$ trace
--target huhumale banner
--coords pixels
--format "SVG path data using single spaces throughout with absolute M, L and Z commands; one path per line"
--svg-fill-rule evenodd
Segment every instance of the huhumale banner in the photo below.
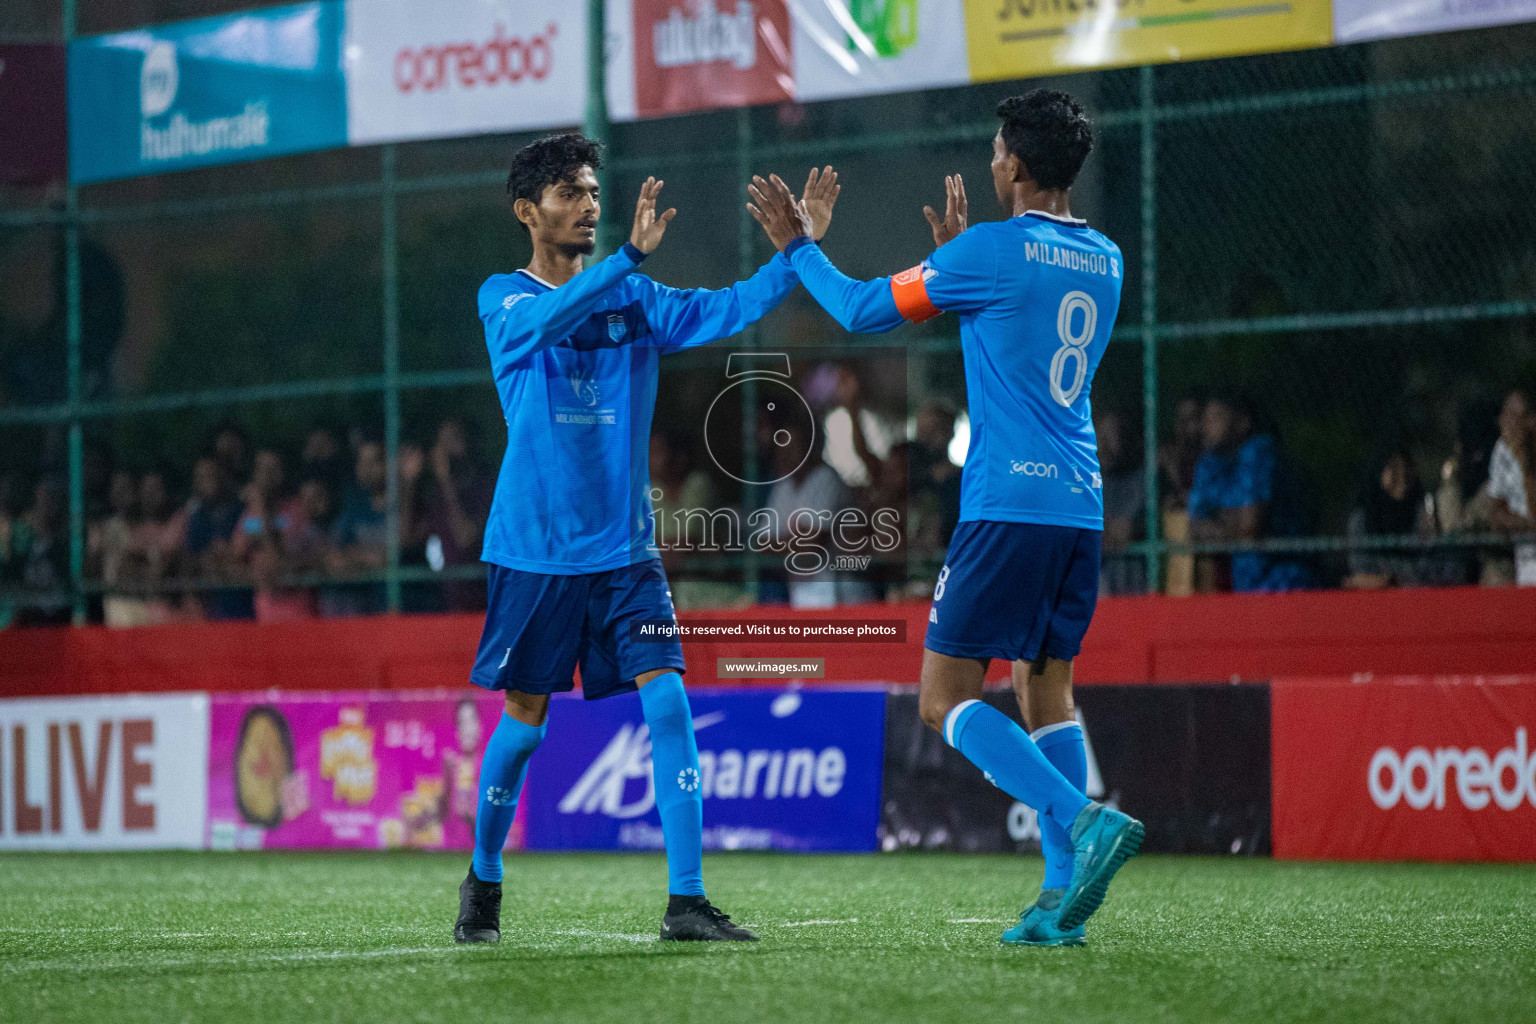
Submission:
M 83 39 L 70 44 L 68 64 L 69 149 L 70 175 L 75 182 L 95 182 L 342 146 L 347 144 L 345 88 L 339 50 L 342 7 L 335 2 L 311 2 L 196 20 Z
M 214 698 L 209 715 L 208 770 L 208 844 L 212 849 L 311 848 L 367 848 L 468 849 L 472 846 L 481 756 L 503 710 L 501 695 L 466 689 L 460 692 L 351 692 L 304 694 L 253 694 Z M 521 846 L 521 821 L 508 838 L 510 848 Z
M 880 810 L 885 693 L 882 687 L 861 690 L 689 688 L 699 755 L 706 849 L 771 849 L 801 851 L 874 851 Z M 649 735 L 637 695 L 587 702 L 574 695 L 553 698 L 546 738 L 531 760 L 521 811 L 526 807 L 529 849 L 661 850 L 664 844 L 652 776 Z
M 1276 857 L 1310 859 L 1536 861 L 1536 676 L 1480 677 L 1276 680 L 1272 687 L 1273 833 Z

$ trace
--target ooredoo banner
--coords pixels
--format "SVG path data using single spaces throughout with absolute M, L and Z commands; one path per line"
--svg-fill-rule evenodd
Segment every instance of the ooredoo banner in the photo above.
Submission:
M 208 843 L 212 849 L 309 848 L 374 848 L 467 849 L 472 847 L 480 758 L 504 706 L 496 693 L 447 692 L 256 694 L 216 698 L 211 706 L 208 752 Z M 508 846 L 521 846 L 520 823 L 509 837 Z
M 1524 861 L 1536 859 L 1536 676 L 1508 677 L 1279 680 L 1272 685 L 1273 843 L 1276 857 L 1366 860 L 1479 860 Z
M 68 62 L 69 176 L 77 182 L 100 181 L 342 146 L 347 142 L 343 75 L 338 52 L 341 10 L 337 3 L 311 2 L 196 20 L 83 39 L 70 44 Z
M 208 697 L 201 695 L 0 700 L 0 849 L 18 850 L 196 848 L 203 846 L 207 777 Z
M 886 696 L 882 688 L 863 690 L 690 689 L 699 756 L 705 843 L 707 849 L 771 849 L 809 851 L 865 851 L 875 849 L 880 809 L 882 747 Z M 573 695 L 552 699 L 547 737 L 529 762 L 529 779 L 520 809 L 526 808 L 528 847 L 536 849 L 663 849 L 663 839 L 652 774 L 649 734 L 637 695 L 588 703 Z
M 361 145 L 398 140 L 514 131 L 579 124 L 583 117 L 587 85 L 587 4 L 548 0 L 451 0 L 379 2 L 375 0 L 347 0 L 343 53 L 347 82 L 348 142 Z
M 1335 42 L 1342 44 L 1394 37 L 1494 26 L 1536 20 L 1536 0 L 1333 0 L 1333 11 Z

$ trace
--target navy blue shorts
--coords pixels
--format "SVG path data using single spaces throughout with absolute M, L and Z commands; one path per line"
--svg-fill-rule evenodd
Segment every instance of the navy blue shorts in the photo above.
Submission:
M 629 625 L 636 620 L 676 621 L 670 590 L 659 558 L 614 570 L 584 575 L 550 575 L 516 570 L 494 564 L 489 564 L 487 617 L 470 681 L 486 689 L 542 694 L 573 690 L 575 669 L 579 663 L 584 698 L 592 700 L 636 690 L 635 678 L 641 673 L 660 668 L 684 669 L 682 646 L 676 638 L 649 642 L 631 640 Z
M 1065 661 L 1076 657 L 1096 606 L 1101 556 L 1102 531 L 1047 525 L 967 520 L 956 528 L 934 594 L 924 646 L 938 653 L 959 658 L 1034 661 L 1040 654 Z

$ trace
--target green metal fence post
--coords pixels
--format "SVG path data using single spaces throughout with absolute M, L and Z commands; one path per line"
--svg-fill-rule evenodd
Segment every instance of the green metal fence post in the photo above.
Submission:
M 1141 337 L 1143 348 L 1144 477 L 1147 550 L 1147 585 L 1149 593 L 1161 590 L 1161 556 L 1164 546 L 1161 535 L 1158 468 L 1157 278 L 1156 227 L 1156 116 L 1155 71 L 1151 65 L 1140 68 L 1141 248 L 1141 274 L 1142 296 Z
M 746 208 L 747 187 L 752 180 L 753 138 L 750 107 L 740 107 L 737 112 L 736 157 L 738 212 L 738 278 L 745 279 L 754 272 L 756 265 L 754 254 L 755 222 Z M 748 376 L 742 384 L 742 411 L 743 477 L 750 482 L 758 479 L 756 378 Z M 744 581 L 747 592 L 755 603 L 760 597 L 758 565 L 753 551 L 744 550 Z M 743 490 L 743 505 L 748 515 L 760 504 L 763 489 L 760 484 L 746 483 Z M 759 333 L 754 325 L 741 334 L 738 343 L 743 347 L 755 347 Z
M 83 396 L 82 361 L 83 331 L 78 192 L 72 181 L 66 185 L 64 226 L 67 371 L 67 399 L 70 409 L 68 434 L 69 538 L 71 608 L 73 624 L 82 625 L 86 620 L 86 605 L 84 589 L 85 522 L 83 464 L 83 421 L 81 415 Z M 76 22 L 76 0 L 63 0 L 61 20 L 64 43 L 67 47 L 74 37 Z
M 587 138 L 608 147 L 611 135 L 606 93 L 606 35 L 605 0 L 589 0 L 588 23 L 588 63 L 587 94 L 583 131 Z M 615 204 L 610 213 L 599 218 L 593 263 L 617 251 L 622 242 L 623 211 Z M 601 200 L 613 205 L 617 200 L 611 189 L 612 173 L 610 160 L 596 172 Z
M 387 144 L 381 148 L 382 283 L 384 407 L 387 478 L 386 488 L 388 545 L 386 579 L 386 601 L 389 612 L 399 612 L 401 608 L 400 562 L 401 558 L 399 463 L 400 434 L 400 386 L 398 262 L 397 152 L 395 144 Z

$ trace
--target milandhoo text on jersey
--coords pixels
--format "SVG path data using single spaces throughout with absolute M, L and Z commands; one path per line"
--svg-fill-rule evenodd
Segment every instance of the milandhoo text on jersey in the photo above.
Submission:
M 1403 756 L 1390 746 L 1377 749 L 1369 765 L 1367 784 L 1372 802 L 1383 811 L 1393 808 L 1402 800 L 1410 809 L 1445 808 L 1448 793 L 1453 791 L 1466 809 L 1477 811 L 1491 804 L 1505 811 L 1514 811 L 1524 802 L 1536 809 L 1536 755 L 1529 753 L 1526 728 L 1517 728 L 1513 745 L 1499 750 L 1491 757 L 1483 748 L 1413 747 Z
M 1090 253 L 1067 247 L 1038 242 L 1026 242 L 1023 247 L 1026 260 L 1035 261 L 1076 271 L 1119 277 L 1119 261 L 1100 253 Z
M 784 750 L 754 749 L 699 750 L 700 780 L 688 779 L 706 800 L 833 798 L 842 790 L 847 770 L 847 758 L 841 747 L 829 746 L 818 752 L 808 748 Z M 561 814 L 600 813 L 610 818 L 628 819 L 646 815 L 655 805 L 648 726 L 625 724 L 557 805 Z M 644 792 L 626 802 L 626 791 L 630 782 L 644 783 Z
M 480 85 L 516 84 L 524 80 L 543 81 L 552 72 L 554 56 L 553 40 L 558 33 L 558 26 L 550 23 L 543 33 L 535 33 L 526 38 L 509 34 L 503 23 L 497 22 L 491 37 L 483 43 L 466 42 L 401 48 L 394 58 L 393 77 L 397 90 L 405 95 L 414 91 L 431 92 L 456 84 L 466 90 Z
M 713 0 L 705 0 L 696 17 L 689 17 L 678 7 L 670 9 L 667 18 L 654 24 L 652 30 L 653 58 L 657 67 L 666 68 L 694 65 L 728 60 L 739 70 L 749 70 L 756 64 L 756 22 L 754 4 L 746 0 L 738 0 L 734 14 L 717 10 Z

